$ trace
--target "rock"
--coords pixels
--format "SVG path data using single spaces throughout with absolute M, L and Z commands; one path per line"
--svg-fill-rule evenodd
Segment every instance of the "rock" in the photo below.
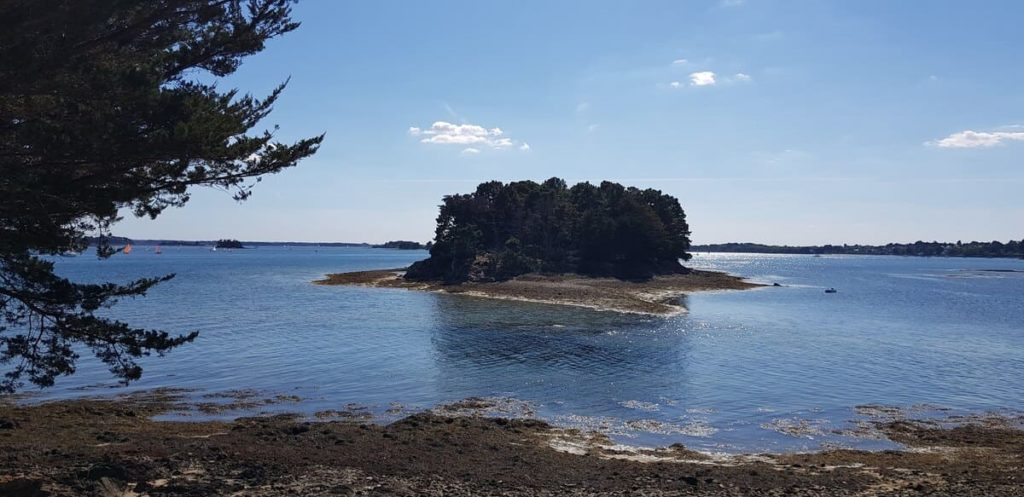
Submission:
M 114 480 L 125 481 L 129 479 L 129 470 L 120 464 L 102 462 L 93 465 L 88 470 L 84 471 L 84 477 L 89 480 L 98 481 L 105 478 Z
M 7 497 L 44 497 L 50 494 L 42 490 L 42 481 L 25 478 L 16 478 L 5 482 L 0 481 L 0 495 Z

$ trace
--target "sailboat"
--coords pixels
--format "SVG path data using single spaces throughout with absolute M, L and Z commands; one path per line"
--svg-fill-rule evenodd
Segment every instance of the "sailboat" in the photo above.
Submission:
M 158 255 L 162 254 L 162 250 L 160 246 L 161 245 L 156 245 L 155 249 L 154 251 L 156 255 Z
M 126 244 L 122 249 L 121 251 L 126 255 L 130 255 L 132 251 L 133 247 L 130 243 L 126 243 Z

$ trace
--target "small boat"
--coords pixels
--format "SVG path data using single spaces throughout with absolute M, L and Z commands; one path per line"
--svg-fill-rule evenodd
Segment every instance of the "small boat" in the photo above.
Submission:
M 129 243 L 122 248 L 121 252 L 126 255 L 130 255 L 133 249 L 132 245 Z
M 162 254 L 162 251 L 160 245 L 156 245 L 155 249 L 154 251 L 156 255 L 158 255 Z
M 825 290 L 825 293 L 830 294 L 838 293 L 836 292 L 838 291 L 834 288 L 829 288 Z

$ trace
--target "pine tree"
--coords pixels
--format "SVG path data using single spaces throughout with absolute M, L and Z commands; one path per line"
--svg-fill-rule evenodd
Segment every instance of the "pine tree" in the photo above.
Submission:
M 197 338 L 196 331 L 178 337 L 95 315 L 95 311 L 125 298 L 140 296 L 174 275 L 139 280 L 129 284 L 79 284 L 57 275 L 47 255 L 86 250 L 86 234 L 100 234 L 97 255 L 108 258 L 114 252 L 106 238 L 122 209 L 153 218 L 168 208 L 187 203 L 191 186 L 208 186 L 230 191 L 236 200 L 246 200 L 261 177 L 291 166 L 316 152 L 323 136 L 286 143 L 275 141 L 272 131 L 252 132 L 267 117 L 284 84 L 262 99 L 217 87 L 217 79 L 235 72 L 244 57 L 261 51 L 266 41 L 298 27 L 290 18 L 290 0 L 0 0 L 0 114 L 0 315 L 0 362 L 6 375 L 0 390 L 12 391 L 26 381 L 44 387 L 75 370 L 76 345 L 88 346 L 123 382 L 139 378 L 142 370 L 133 359 L 152 353 L 159 354 Z

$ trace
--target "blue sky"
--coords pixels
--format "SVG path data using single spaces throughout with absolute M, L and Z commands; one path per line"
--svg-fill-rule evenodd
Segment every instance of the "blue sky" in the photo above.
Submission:
M 345 241 L 430 240 L 437 206 L 444 194 L 471 191 L 479 181 L 564 178 L 571 182 L 613 180 L 638 187 L 654 187 L 679 198 L 688 215 L 695 243 L 737 241 L 800 244 L 943 240 L 1004 240 L 1024 238 L 1024 65 L 1022 61 L 1024 2 L 769 1 L 765 0 L 433 2 L 305 0 L 293 10 L 302 26 L 247 60 L 239 72 L 221 84 L 261 95 L 290 75 L 291 82 L 266 124 L 279 126 L 282 141 L 327 132 L 321 152 L 294 168 L 264 179 L 250 200 L 240 205 L 216 190 L 197 190 L 190 203 L 155 220 L 126 218 L 114 232 L 137 238 Z

